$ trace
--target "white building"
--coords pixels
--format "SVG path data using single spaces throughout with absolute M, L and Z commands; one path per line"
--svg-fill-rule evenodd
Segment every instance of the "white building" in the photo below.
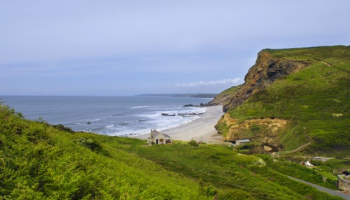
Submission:
M 156 130 L 151 130 L 150 137 L 148 139 L 148 143 L 151 144 L 165 144 L 172 143 L 172 140 L 170 136 L 166 134 L 163 134 L 159 132 Z

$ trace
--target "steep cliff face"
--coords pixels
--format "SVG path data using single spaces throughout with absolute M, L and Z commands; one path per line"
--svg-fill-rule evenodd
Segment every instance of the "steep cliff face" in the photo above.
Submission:
M 288 60 L 280 58 L 277 59 L 272 57 L 268 51 L 262 50 L 258 55 L 257 61 L 254 66 L 250 68 L 245 78 L 245 82 L 239 89 L 235 95 L 223 106 L 224 112 L 228 111 L 229 109 L 234 108 L 241 104 L 252 95 L 261 90 L 272 84 L 275 80 L 296 72 L 312 64 L 305 61 L 298 61 Z

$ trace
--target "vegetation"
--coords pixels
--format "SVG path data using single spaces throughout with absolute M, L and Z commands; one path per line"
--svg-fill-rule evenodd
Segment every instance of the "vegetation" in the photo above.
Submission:
M 230 99 L 234 97 L 234 95 L 238 92 L 241 85 L 237 85 L 239 86 L 234 86 L 228 89 L 227 89 L 219 94 L 215 96 L 215 98 L 209 103 L 212 104 L 226 104 Z
M 211 194 L 199 190 L 199 183 L 165 169 L 156 163 L 107 145 L 96 139 L 96 135 L 87 133 L 74 133 L 66 132 L 45 123 L 35 122 L 24 120 L 12 110 L 1 105 L 0 110 L 0 199 L 41 199 L 45 198 L 56 199 L 212 199 Z
M 305 161 L 305 158 L 302 158 L 299 160 L 292 157 L 288 158 L 289 157 L 283 158 L 273 158 L 269 156 L 260 155 L 268 165 L 275 170 L 281 173 L 313 183 L 321 186 L 336 190 L 337 189 L 336 185 L 337 177 L 331 171 L 338 166 L 333 166 L 332 170 L 325 170 L 319 166 L 313 168 L 309 168 L 302 165 L 300 163 Z M 318 165 L 323 165 L 323 163 L 319 161 Z M 315 164 L 314 162 L 311 163 Z
M 350 155 L 350 75 L 350 46 L 336 46 L 332 47 L 322 47 L 291 49 L 274 50 L 266 49 L 274 57 L 272 58 L 302 61 L 303 60 L 313 64 L 299 72 L 277 80 L 272 85 L 261 91 L 255 94 L 241 105 L 228 111 L 231 118 L 234 118 L 241 122 L 248 119 L 275 118 L 285 119 L 291 122 L 287 128 L 279 134 L 279 141 L 283 146 L 285 150 L 292 150 L 310 141 L 313 143 L 304 151 L 309 154 L 343 156 Z M 225 134 L 230 129 L 223 124 L 216 126 Z
M 0 199 L 192 199 L 264 199 L 268 200 L 279 199 L 339 199 L 288 178 L 286 174 L 334 189 L 334 172 L 350 171 L 348 159 L 337 159 L 324 162 L 314 162 L 318 169 L 310 169 L 289 161 L 290 157 L 272 158 L 266 155 L 246 155 L 238 152 L 245 152 L 260 145 L 255 143 L 249 144 L 236 151 L 227 146 L 200 144 L 195 141 L 186 142 L 176 142 L 170 145 L 156 145 L 150 146 L 144 141 L 136 139 L 99 135 L 88 133 L 76 132 L 62 125 L 51 125 L 40 119 L 36 121 L 25 120 L 22 115 L 0 103 Z M 276 58 L 295 60 L 308 60 L 312 65 L 297 73 L 276 81 L 273 85 L 257 93 L 238 107 L 228 112 L 230 117 L 242 122 L 247 119 L 278 118 L 290 121 L 286 129 L 280 133 L 279 140 L 286 150 L 291 150 L 309 141 L 313 143 L 304 152 L 314 154 L 345 156 L 350 155 L 350 87 L 349 69 L 350 63 L 350 47 L 337 46 L 302 49 L 278 50 L 266 50 Z M 249 135 L 263 130 L 261 126 L 250 126 Z M 225 91 L 225 95 L 236 93 L 239 88 L 235 87 Z M 230 127 L 226 125 L 220 125 L 224 131 L 228 131 Z
M 304 199 L 322 199 L 335 198 L 326 195 L 312 188 L 292 180 L 283 175 L 265 163 L 263 159 L 255 156 L 236 153 L 230 147 L 215 145 L 205 145 L 193 146 L 188 144 L 177 142 L 172 145 L 165 145 L 143 146 L 139 141 L 134 139 L 114 137 L 104 141 L 116 148 L 120 148 L 144 158 L 151 160 L 161 165 L 168 170 L 173 171 L 183 176 L 200 181 L 201 185 L 206 185 L 206 187 L 216 188 L 219 199 L 295 199 L 299 198 Z M 107 136 L 97 136 L 102 140 Z
M 0 106 L 0 199 L 212 199 L 216 197 L 220 199 L 340 199 L 320 192 L 310 187 L 294 181 L 276 171 L 261 158 L 254 156 L 235 153 L 230 147 L 201 144 L 191 145 L 181 142 L 170 145 L 158 145 L 150 146 L 144 141 L 136 139 L 106 136 L 87 133 L 73 133 L 60 126 L 55 127 L 42 121 L 36 122 L 23 119 L 20 114 L 4 106 Z

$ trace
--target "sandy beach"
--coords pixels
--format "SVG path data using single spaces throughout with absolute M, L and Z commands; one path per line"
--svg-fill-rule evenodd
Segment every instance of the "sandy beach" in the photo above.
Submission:
M 207 111 L 197 119 L 190 122 L 186 124 L 179 126 L 175 128 L 162 131 L 160 132 L 167 134 L 175 140 L 187 141 L 194 140 L 198 142 L 215 143 L 223 143 L 223 139 L 221 135 L 218 135 L 216 130 L 214 127 L 222 115 L 224 114 L 222 110 L 222 106 L 212 106 L 208 107 Z M 137 138 L 142 139 L 146 139 L 150 134 L 143 135 L 137 136 Z

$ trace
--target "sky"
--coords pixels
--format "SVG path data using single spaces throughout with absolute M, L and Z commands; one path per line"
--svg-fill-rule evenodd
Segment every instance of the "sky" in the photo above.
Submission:
M 120 0 L 0 0 L 0 95 L 98 95 L 109 96 L 132 95 L 148 93 L 218 93 L 230 87 L 243 83 L 245 74 L 254 63 L 260 50 L 267 48 L 287 48 L 334 45 L 350 45 L 349 0 L 322 1 L 318 0 L 251 0 L 247 1 L 229 0 L 149 0 L 145 1 L 137 0 L 124 1 Z

